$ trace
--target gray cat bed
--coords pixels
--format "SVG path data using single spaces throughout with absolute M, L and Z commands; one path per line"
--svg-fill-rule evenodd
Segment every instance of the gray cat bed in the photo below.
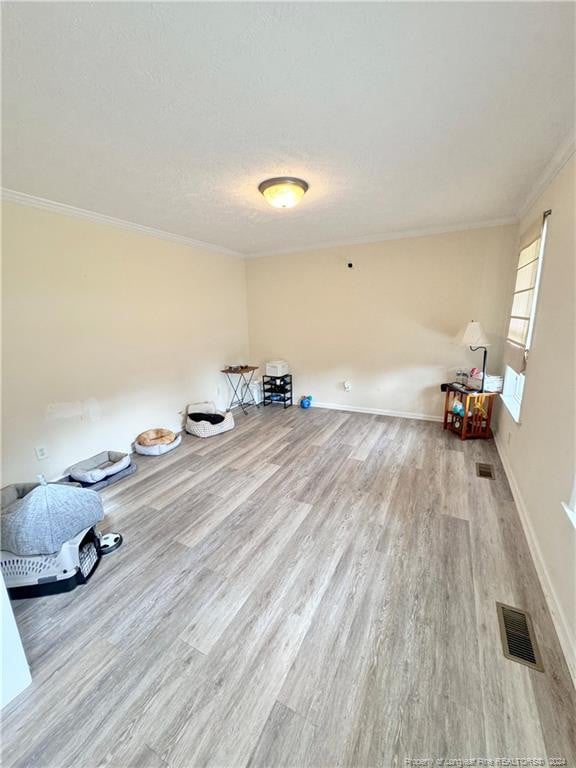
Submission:
M 74 485 L 95 491 L 99 491 L 118 482 L 123 479 L 133 474 L 137 471 L 137 465 L 131 462 L 126 468 L 95 483 L 83 483 L 76 481 L 69 475 L 58 482 L 64 484 Z
M 90 490 L 58 484 L 39 485 L 24 484 L 8 486 L 2 490 L 1 531 L 1 548 L 19 555 L 49 555 L 58 552 L 64 543 L 75 536 L 81 531 L 94 525 L 103 519 L 103 508 L 100 495 Z
M 129 454 L 112 451 L 105 451 L 90 458 L 77 463 L 73 465 L 68 469 L 68 473 L 73 480 L 92 485 L 98 483 L 115 474 L 125 469 L 130 465 L 131 461 Z

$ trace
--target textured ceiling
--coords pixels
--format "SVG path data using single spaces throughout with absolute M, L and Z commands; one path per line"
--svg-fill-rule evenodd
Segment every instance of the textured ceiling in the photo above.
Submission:
M 574 129 L 574 3 L 122 3 L 3 3 L 3 86 L 4 150 L 3 186 L 246 253 L 258 253 L 383 236 L 404 230 L 453 227 L 514 216 L 557 148 Z M 301 176 L 310 182 L 310 190 L 297 210 L 270 209 L 256 189 L 261 179 L 282 174 Z

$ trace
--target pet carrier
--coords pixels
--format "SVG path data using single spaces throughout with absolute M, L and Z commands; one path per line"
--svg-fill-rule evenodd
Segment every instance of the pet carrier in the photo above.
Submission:
M 48 555 L 37 555 L 21 556 L 5 550 L 0 551 L 0 566 L 10 597 L 16 599 L 43 596 L 73 590 L 76 586 L 86 583 L 94 572 L 101 558 L 100 535 L 93 526 L 84 530 L 63 544 L 59 552 Z
M 35 597 L 69 591 L 90 578 L 103 555 L 113 551 L 122 543 L 122 535 L 115 533 L 101 534 L 95 527 L 103 518 L 102 499 L 94 491 L 58 484 L 16 484 L 2 489 L 0 569 L 11 598 Z

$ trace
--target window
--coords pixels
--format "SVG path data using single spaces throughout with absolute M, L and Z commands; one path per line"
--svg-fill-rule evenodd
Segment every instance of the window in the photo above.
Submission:
M 515 421 L 519 422 L 524 385 L 524 373 L 517 373 L 511 366 L 506 366 L 505 372 L 504 383 L 502 398 L 507 408 L 513 417 Z
M 537 299 L 541 275 L 543 255 L 546 239 L 548 217 L 551 211 L 547 211 L 544 215 L 541 233 L 521 249 L 517 265 L 515 285 L 506 341 L 507 347 L 504 387 L 502 398 L 506 406 L 515 420 L 519 421 L 520 411 L 524 389 L 526 363 L 533 338 Z

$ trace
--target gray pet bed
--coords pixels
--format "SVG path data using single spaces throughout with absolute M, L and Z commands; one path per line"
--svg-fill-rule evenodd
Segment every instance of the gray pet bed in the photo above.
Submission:
M 99 483 L 111 476 L 125 469 L 130 465 L 131 461 L 129 454 L 112 451 L 105 451 L 90 458 L 77 463 L 71 466 L 68 471 L 71 478 L 84 484 L 89 484 L 92 489 L 95 483 Z
M 115 483 L 133 474 L 137 471 L 137 464 L 131 463 L 126 468 L 95 483 L 86 483 L 74 480 L 71 475 L 58 482 L 65 484 L 80 485 L 80 487 L 86 488 L 91 490 L 98 491 Z
M 56 484 L 43 485 L 23 484 L 8 486 L 2 490 L 1 532 L 2 536 L 1 549 L 23 556 L 36 555 L 47 555 L 58 552 L 64 543 L 82 531 L 103 520 L 103 508 L 101 499 L 97 493 L 80 488 Z

